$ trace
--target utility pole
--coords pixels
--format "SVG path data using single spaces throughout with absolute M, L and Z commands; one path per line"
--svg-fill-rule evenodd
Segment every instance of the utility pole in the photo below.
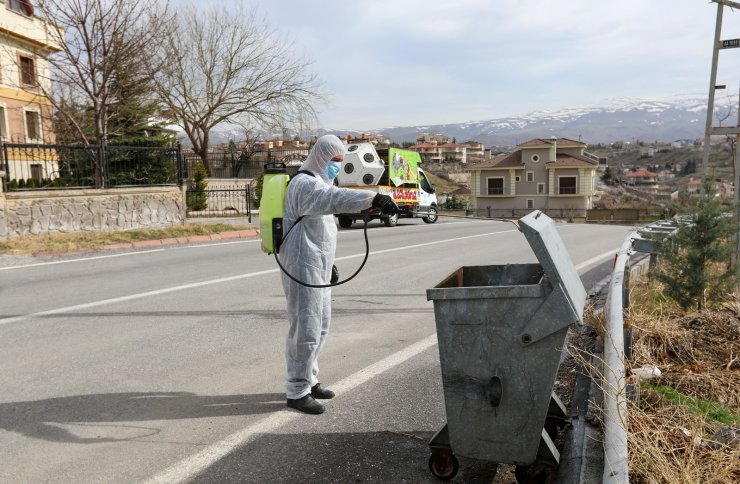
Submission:
M 718 86 L 716 78 L 720 50 L 740 47 L 740 38 L 721 40 L 721 33 L 724 5 L 736 9 L 740 9 L 740 3 L 729 0 L 712 0 L 717 6 L 717 11 L 709 91 L 705 135 L 702 167 L 704 178 L 708 178 L 709 170 L 710 139 L 712 135 L 735 136 L 734 171 L 734 186 L 735 220 L 738 227 L 740 227 L 740 106 L 740 95 L 739 93 L 738 120 L 736 127 L 713 127 L 713 118 L 715 90 L 724 88 L 724 86 Z M 735 233 L 735 250 L 733 256 L 733 264 L 740 264 L 740 232 Z M 736 293 L 740 293 L 740 288 L 736 288 Z

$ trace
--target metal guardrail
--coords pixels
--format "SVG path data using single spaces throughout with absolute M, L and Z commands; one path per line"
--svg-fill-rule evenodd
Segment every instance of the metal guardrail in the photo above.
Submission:
M 625 271 L 632 249 L 634 233 L 626 238 L 617 255 L 611 279 L 607 301 L 607 318 L 604 345 L 604 466 L 602 481 L 606 484 L 628 484 L 627 408 L 624 357 L 624 305 Z
M 606 328 L 604 340 L 604 466 L 602 480 L 603 484 L 625 484 L 629 483 L 627 428 L 628 424 L 625 367 L 624 318 L 624 309 L 628 307 L 628 287 L 629 279 L 625 275 L 631 256 L 635 252 L 645 252 L 655 255 L 657 247 L 654 241 L 644 235 L 652 233 L 667 235 L 678 230 L 678 221 L 658 221 L 628 235 L 620 248 L 615 261 L 608 293 L 606 313 Z

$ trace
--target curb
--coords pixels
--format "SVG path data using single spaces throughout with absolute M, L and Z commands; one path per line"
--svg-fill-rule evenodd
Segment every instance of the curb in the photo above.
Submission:
M 229 231 L 205 235 L 161 239 L 137 241 L 126 243 L 111 244 L 101 247 L 101 250 L 115 250 L 139 248 L 145 248 L 183 244 L 207 242 L 219 240 L 230 240 L 255 237 L 259 235 L 259 230 L 243 230 Z

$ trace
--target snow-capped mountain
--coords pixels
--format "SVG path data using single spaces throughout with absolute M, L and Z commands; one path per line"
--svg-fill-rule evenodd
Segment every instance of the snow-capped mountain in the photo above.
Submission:
M 444 134 L 461 142 L 468 140 L 476 140 L 488 146 L 510 146 L 534 138 L 547 138 L 551 136 L 579 139 L 589 144 L 638 139 L 645 141 L 672 141 L 678 139 L 694 139 L 703 137 L 706 120 L 707 95 L 677 95 L 669 98 L 657 99 L 612 98 L 591 106 L 544 111 L 487 120 L 461 123 L 387 128 L 375 131 L 395 141 L 414 141 L 417 135 L 424 132 Z M 715 102 L 715 125 L 719 125 L 719 118 L 725 117 L 721 124 L 727 126 L 737 124 L 737 98 L 721 97 L 718 92 Z
M 699 94 L 686 94 L 657 99 L 641 99 L 621 97 L 607 99 L 594 105 L 553 110 L 545 110 L 480 121 L 431 125 L 382 128 L 370 131 L 385 136 L 396 142 L 414 141 L 420 133 L 443 134 L 462 142 L 469 140 L 476 140 L 488 146 L 510 146 L 534 138 L 548 138 L 552 136 L 579 139 L 588 144 L 605 143 L 622 140 L 663 141 L 703 138 L 706 120 L 707 96 Z M 737 97 L 723 95 L 718 91 L 715 102 L 715 125 L 732 126 L 737 124 Z M 231 140 L 240 141 L 244 139 L 244 129 L 223 124 L 211 131 L 211 146 L 226 144 Z M 348 132 L 358 136 L 362 131 L 352 129 L 321 129 L 320 134 L 329 133 L 345 136 Z M 280 136 L 275 134 L 266 137 Z

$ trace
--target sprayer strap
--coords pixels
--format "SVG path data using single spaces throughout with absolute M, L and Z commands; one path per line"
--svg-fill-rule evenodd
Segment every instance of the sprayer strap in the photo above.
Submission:
M 305 216 L 306 215 L 303 215 L 298 218 L 285 234 L 283 237 L 283 242 L 287 237 L 288 235 L 293 229 Z M 296 173 L 296 177 L 299 174 L 305 174 L 312 177 L 315 177 L 315 175 L 309 171 L 304 170 L 300 170 Z M 278 250 L 274 251 L 277 255 L 278 251 Z

